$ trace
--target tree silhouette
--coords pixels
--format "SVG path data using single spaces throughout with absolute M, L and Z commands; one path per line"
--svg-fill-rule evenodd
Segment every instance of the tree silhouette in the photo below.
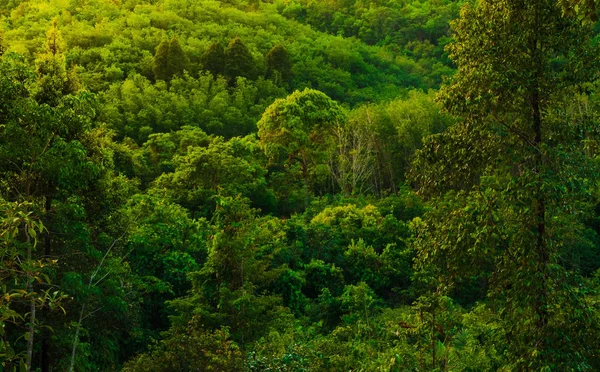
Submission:
M 204 69 L 210 72 L 215 78 L 219 75 L 224 75 L 225 69 L 225 50 L 222 44 L 218 42 L 215 42 L 205 51 L 201 58 L 201 61 Z
M 169 82 L 175 75 L 182 74 L 187 65 L 187 58 L 177 39 L 173 37 L 169 40 L 163 40 L 158 46 L 155 53 L 153 69 L 155 79 Z
M 272 79 L 277 82 L 289 83 L 292 75 L 292 63 L 287 49 L 282 45 L 276 45 L 268 52 L 265 58 L 267 67 L 267 77 Z
M 253 57 L 246 45 L 242 42 L 240 38 L 234 38 L 229 44 L 225 53 L 225 75 L 229 80 L 230 84 L 234 84 L 237 77 L 243 77 L 251 79 L 255 76 L 255 62 Z

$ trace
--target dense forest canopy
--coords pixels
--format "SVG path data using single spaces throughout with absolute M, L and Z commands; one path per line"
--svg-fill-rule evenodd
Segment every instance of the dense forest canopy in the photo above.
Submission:
M 0 371 L 428 371 L 600 371 L 600 147 L 599 142 L 600 10 L 595 0 L 271 0 L 0 0 Z

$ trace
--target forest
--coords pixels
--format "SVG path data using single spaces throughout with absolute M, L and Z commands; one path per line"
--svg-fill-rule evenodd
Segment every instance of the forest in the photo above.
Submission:
M 133 372 L 190 371 L 600 371 L 600 1 L 596 0 L 0 0 L 0 372 L 114 371 Z

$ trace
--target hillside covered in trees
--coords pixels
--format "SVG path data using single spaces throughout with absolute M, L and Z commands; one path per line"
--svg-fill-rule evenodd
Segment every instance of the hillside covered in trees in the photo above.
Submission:
M 600 10 L 595 0 L 226 0 L 0 0 L 0 371 L 581 371 L 600 371 Z

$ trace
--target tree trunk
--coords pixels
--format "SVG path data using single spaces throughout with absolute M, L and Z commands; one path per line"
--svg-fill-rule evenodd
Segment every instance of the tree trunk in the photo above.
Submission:
M 536 154 L 535 169 L 537 180 L 536 220 L 537 233 L 536 250 L 539 260 L 539 269 L 545 276 L 549 261 L 549 254 L 545 242 L 545 216 L 546 212 L 545 203 L 545 199 L 543 195 L 543 181 L 542 177 L 543 157 L 541 146 L 543 142 L 542 131 L 542 124 L 539 97 L 539 89 L 535 86 L 531 101 L 533 116 L 533 121 L 535 136 L 534 142 Z M 536 289 L 535 311 L 538 316 L 537 323 L 537 329 L 539 333 L 538 344 L 544 342 L 542 336 L 548 321 L 548 316 L 546 308 L 547 294 L 547 284 L 545 278 L 540 284 L 541 288 Z
M 75 358 L 79 339 L 79 335 L 83 319 L 83 315 L 85 310 L 85 304 L 84 304 L 81 309 L 78 322 L 77 324 L 73 342 L 72 346 L 71 359 L 69 368 L 69 372 L 73 372 L 74 370 Z
M 50 372 L 49 348 L 50 350 L 50 340 L 48 332 L 44 331 L 42 337 L 42 352 L 41 358 L 42 364 L 41 366 L 42 372 Z M 48 259 L 51 255 L 51 239 L 50 232 L 47 228 L 44 234 L 44 256 Z M 44 207 L 45 207 L 45 214 L 46 218 L 45 225 L 49 226 L 48 218 L 52 205 L 52 196 L 46 196 Z M 42 315 L 39 313 L 38 317 Z M 41 312 L 44 309 L 40 309 Z
M 44 251 L 45 257 L 49 257 L 51 254 L 51 240 L 50 233 L 48 229 L 47 228 L 44 234 Z M 51 209 L 52 203 L 52 199 L 50 196 L 46 196 L 45 205 L 45 210 L 46 218 L 48 218 L 49 212 Z M 45 222 L 46 226 L 50 226 L 47 220 Z
M 35 298 L 30 299 L 30 309 L 28 331 L 27 349 L 26 360 L 26 368 L 27 372 L 31 372 L 32 368 L 33 347 L 35 328 L 36 313 Z M 31 242 L 31 238 L 29 234 L 28 227 L 29 226 L 25 225 L 24 230 L 26 238 L 27 250 L 27 258 L 30 263 L 32 257 Z M 27 288 L 28 292 L 33 291 L 33 278 L 31 272 L 27 271 Z

